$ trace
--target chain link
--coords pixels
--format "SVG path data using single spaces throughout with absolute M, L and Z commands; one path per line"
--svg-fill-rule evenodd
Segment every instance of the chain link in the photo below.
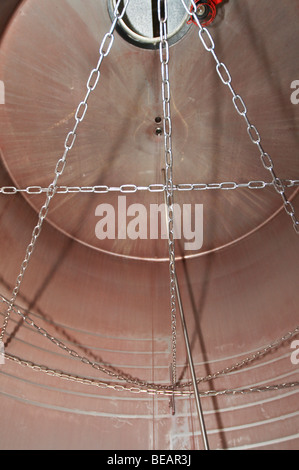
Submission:
M 173 177 L 173 163 L 172 140 L 172 125 L 170 103 L 169 57 L 169 47 L 167 30 L 168 14 L 168 0 L 157 0 L 158 15 L 160 35 L 159 52 L 160 57 L 161 69 L 163 116 L 164 145 L 165 161 L 165 194 L 167 210 L 168 232 L 169 267 L 170 283 L 170 297 L 171 319 L 172 345 L 172 382 L 176 385 L 176 309 L 175 256 L 174 227 L 174 216 Z
M 87 186 L 57 186 L 55 194 L 85 193 L 102 194 L 112 192 L 118 192 L 126 194 L 133 193 L 140 191 L 147 191 L 151 193 L 163 193 L 166 189 L 166 185 L 161 183 L 162 184 L 151 184 L 147 186 L 140 186 L 133 184 L 124 184 L 120 186 L 109 186 L 105 185 Z M 229 190 L 242 189 L 246 188 L 251 190 L 255 189 L 274 188 L 274 181 L 268 182 L 260 180 L 253 180 L 243 183 L 234 182 L 204 183 L 183 183 L 173 184 L 173 191 L 188 191 L 219 190 Z M 7 195 L 15 195 L 19 193 L 23 193 L 31 195 L 39 195 L 43 193 L 47 193 L 48 188 L 40 186 L 29 186 L 25 188 L 19 188 L 12 186 L 4 186 L 0 188 L 0 194 Z M 281 180 L 285 188 L 289 188 L 299 186 L 299 179 L 284 179 L 286 180 Z
M 62 156 L 57 162 L 55 169 L 55 175 L 53 180 L 46 192 L 47 196 L 45 202 L 39 212 L 37 225 L 33 229 L 31 240 L 27 247 L 24 259 L 21 265 L 20 271 L 16 281 L 4 320 L 0 335 L 0 341 L 3 341 L 4 334 L 7 326 L 12 308 L 19 292 L 22 281 L 38 238 L 41 232 L 42 226 L 48 212 L 50 203 L 57 190 L 57 183 L 65 168 L 68 152 L 73 148 L 77 135 L 77 130 L 78 126 L 83 120 L 87 111 L 88 105 L 88 99 L 92 91 L 96 88 L 100 75 L 100 67 L 104 57 L 108 55 L 112 46 L 114 38 L 114 31 L 118 19 L 122 17 L 127 7 L 129 0 L 124 3 L 123 9 L 119 13 L 119 8 L 122 0 L 118 0 L 114 12 L 114 18 L 110 30 L 104 37 L 100 46 L 100 56 L 96 67 L 91 72 L 87 82 L 87 92 L 83 101 L 80 102 L 75 113 L 75 123 L 73 128 L 68 134 L 64 143 L 64 151 Z M 31 187 L 31 191 L 39 193 L 39 187 Z

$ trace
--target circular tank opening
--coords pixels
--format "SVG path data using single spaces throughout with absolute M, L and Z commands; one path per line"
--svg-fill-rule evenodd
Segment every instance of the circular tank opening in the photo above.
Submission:
M 118 33 L 127 41 L 135 46 L 147 49 L 153 49 L 157 48 L 160 40 L 158 11 L 156 0 L 149 1 L 147 0 L 141 0 L 135 4 L 128 5 L 125 15 L 119 20 L 117 28 Z M 188 16 L 182 4 L 181 0 L 173 0 L 171 7 L 171 15 L 168 22 L 168 39 L 170 45 L 174 44 L 182 38 L 187 33 L 190 28 L 190 24 L 187 24 Z M 113 15 L 116 5 L 116 0 L 108 0 L 108 9 L 111 19 L 113 19 Z M 122 10 L 124 1 L 120 5 L 120 10 Z

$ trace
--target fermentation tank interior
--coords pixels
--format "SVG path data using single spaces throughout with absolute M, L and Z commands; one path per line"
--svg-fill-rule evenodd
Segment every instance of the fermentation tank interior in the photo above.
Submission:
M 298 373 L 298 307 L 299 121 L 298 86 L 299 0 L 232 0 L 197 2 L 198 11 L 191 16 L 188 0 L 149 1 L 131 0 L 124 15 L 126 2 L 111 0 L 1 0 L 0 7 L 0 154 L 0 238 L 0 296 L 3 349 L 0 377 L 1 415 L 0 446 L 3 450 L 29 449 L 160 450 L 202 450 L 204 433 L 195 401 L 197 387 L 210 449 L 258 450 L 294 450 L 299 448 Z M 201 4 L 215 8 L 216 16 L 209 23 Z M 195 388 L 186 338 L 186 329 L 197 383 Z M 181 324 L 179 299 L 183 308 L 186 328 Z

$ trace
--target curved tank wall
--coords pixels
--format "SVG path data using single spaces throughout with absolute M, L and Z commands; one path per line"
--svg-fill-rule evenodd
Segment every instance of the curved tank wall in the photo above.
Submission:
M 176 351 L 178 386 L 175 393 L 175 415 L 170 407 L 170 366 L 172 359 L 171 316 L 170 312 L 168 248 L 166 239 L 121 237 L 98 239 L 96 229 L 102 203 L 115 209 L 116 224 L 123 205 L 143 204 L 145 216 L 138 221 L 151 227 L 150 205 L 163 203 L 164 139 L 157 129 L 162 115 L 160 51 L 140 48 L 124 40 L 116 31 L 111 53 L 102 61 L 100 81 L 90 97 L 86 114 L 58 185 L 64 188 L 54 196 L 16 300 L 4 338 L 6 361 L 0 367 L 1 423 L 1 449 L 111 449 L 188 450 L 203 449 L 182 329 L 177 317 Z M 194 24 L 183 38 L 170 47 L 170 73 L 174 171 L 175 201 L 181 208 L 203 204 L 202 242 L 190 251 L 183 238 L 176 240 L 176 268 L 196 372 L 208 436 L 211 449 L 299 449 L 298 368 L 295 346 L 298 323 L 298 236 L 260 158 L 258 147 L 251 142 L 244 122 L 233 107 L 231 93 L 216 74 L 214 57 L 203 49 Z M 1 238 L 0 249 L 1 314 L 3 319 L 41 206 L 47 195 L 35 187 L 47 188 L 53 179 L 56 163 L 63 153 L 65 137 L 73 128 L 77 106 L 86 94 L 86 82 L 99 57 L 99 46 L 111 23 L 106 1 L 88 0 L 1 1 L 0 81 L 4 84 L 5 98 L 0 106 L 1 188 L 5 188 L 0 195 Z M 230 70 L 233 88 L 245 100 L 249 119 L 261 135 L 263 148 L 271 155 L 277 175 L 286 183 L 285 194 L 299 214 L 298 191 L 299 170 L 298 149 L 299 108 L 294 97 L 299 73 L 296 46 L 299 40 L 299 0 L 272 3 L 268 0 L 224 1 L 210 29 L 218 56 Z

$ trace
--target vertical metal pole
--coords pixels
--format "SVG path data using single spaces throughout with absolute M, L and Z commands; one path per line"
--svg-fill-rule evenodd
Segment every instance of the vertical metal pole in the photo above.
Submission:
M 169 405 L 172 410 L 172 415 L 175 415 L 175 401 L 174 392 L 170 398 Z M 170 380 L 171 382 L 173 387 L 174 387 L 173 378 L 173 364 L 170 364 L 169 370 L 170 374 Z
M 202 433 L 202 436 L 204 444 L 205 450 L 209 450 L 209 446 L 205 424 L 201 403 L 198 389 L 196 377 L 192 355 L 190 345 L 185 319 L 178 283 L 176 273 L 175 275 L 175 279 L 177 299 L 180 313 L 181 320 L 187 352 L 189 365 L 191 372 L 192 381 L 197 410 L 199 420 Z

